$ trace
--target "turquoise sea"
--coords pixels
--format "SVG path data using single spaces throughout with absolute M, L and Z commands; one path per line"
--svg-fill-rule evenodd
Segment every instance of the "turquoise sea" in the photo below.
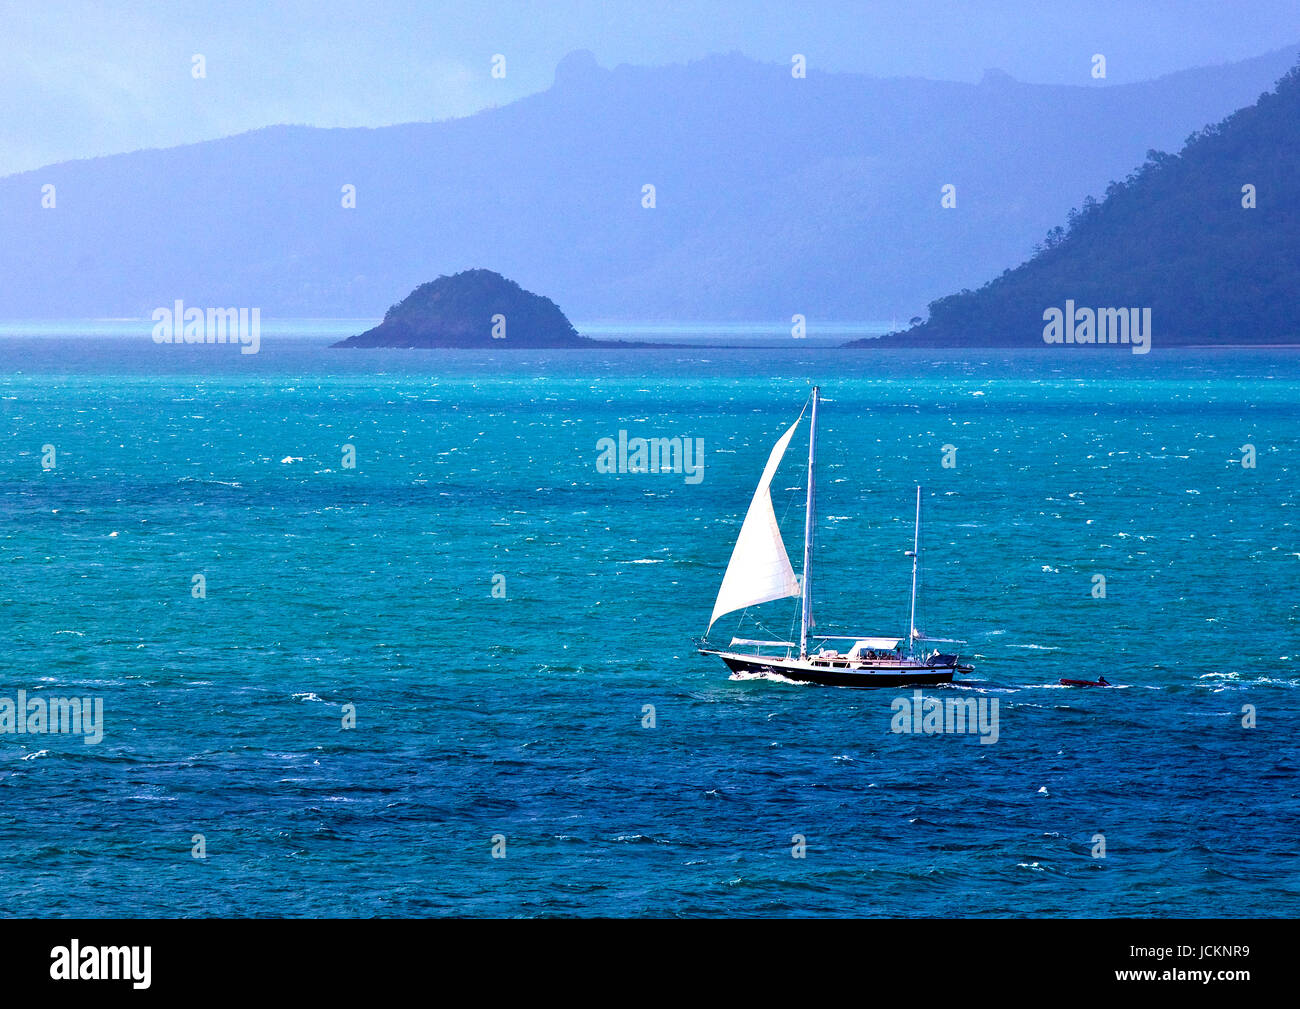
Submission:
M 337 351 L 317 340 L 265 338 L 259 355 L 115 339 L 0 339 L 0 696 L 101 698 L 103 741 L 67 734 L 0 734 L 0 913 L 9 916 L 825 916 L 1294 916 L 1300 913 L 1300 742 L 1300 351 L 1163 351 L 1139 357 L 1112 347 L 963 352 L 675 349 L 597 353 Z M 904 633 L 915 484 L 926 494 L 922 629 L 961 640 L 976 669 L 960 692 L 999 701 L 999 736 L 891 733 L 893 690 L 859 691 L 730 678 L 719 661 L 693 652 L 769 447 L 798 414 L 814 382 L 821 386 L 817 614 L 822 632 Z M 702 438 L 704 476 L 597 472 L 598 440 L 627 436 Z M 797 568 L 805 427 L 772 486 Z M 759 614 L 770 632 L 788 634 L 794 604 L 776 602 Z M 1120 688 L 1064 689 L 1058 679 L 1103 674 Z M 724 617 L 712 636 L 725 643 L 737 623 Z

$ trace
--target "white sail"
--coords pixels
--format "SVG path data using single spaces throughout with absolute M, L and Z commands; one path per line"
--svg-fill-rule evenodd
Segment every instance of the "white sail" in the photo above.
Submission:
M 793 570 L 782 539 L 770 496 L 770 482 L 802 418 L 802 414 L 774 446 L 746 515 L 715 603 L 709 627 L 722 615 L 745 607 L 800 594 L 800 586 Z

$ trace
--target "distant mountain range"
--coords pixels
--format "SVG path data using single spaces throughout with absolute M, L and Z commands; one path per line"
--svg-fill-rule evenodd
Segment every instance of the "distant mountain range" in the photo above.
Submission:
M 1089 197 L 1048 233 L 1033 258 L 982 286 L 934 301 L 927 321 L 881 339 L 854 341 L 851 346 L 964 346 L 1126 343 L 1139 354 L 1153 345 L 1300 343 L 1300 62 L 1268 94 L 1219 123 L 1197 132 L 1176 156 L 1155 150 L 1123 181 L 1110 184 L 1101 201 Z
M 550 90 L 464 119 L 369 129 L 273 127 L 206 143 L 65 163 L 0 179 L 0 206 L 6 242 L 0 243 L 0 318 L 147 317 L 159 305 L 253 306 L 265 317 L 378 317 L 396 296 L 429 278 L 488 263 L 587 322 L 808 320 L 810 333 L 821 323 L 911 317 L 945 293 L 983 282 L 1023 257 L 1067 209 L 1126 173 L 1151 148 L 1173 149 L 1191 132 L 1252 101 L 1292 64 L 1295 49 L 1121 87 L 1091 81 L 1083 58 L 1078 87 L 1029 85 L 992 71 L 978 85 L 819 72 L 795 80 L 788 66 L 760 64 L 734 54 L 671 67 L 602 69 L 586 52 L 565 57 Z M 939 205 L 944 185 L 955 186 L 956 209 Z M 42 207 L 42 186 L 53 185 L 54 209 Z

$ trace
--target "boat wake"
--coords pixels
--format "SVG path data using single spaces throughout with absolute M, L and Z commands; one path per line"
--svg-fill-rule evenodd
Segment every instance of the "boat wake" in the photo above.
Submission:
M 728 678 L 733 681 L 764 680 L 798 686 L 808 686 L 815 685 L 810 682 L 794 680 L 773 672 L 734 671 Z

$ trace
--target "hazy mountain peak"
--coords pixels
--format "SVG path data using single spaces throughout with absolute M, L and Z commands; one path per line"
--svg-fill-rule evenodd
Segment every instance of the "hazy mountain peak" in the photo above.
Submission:
M 603 70 L 593 52 L 587 49 L 573 50 L 562 58 L 555 70 L 555 85 L 562 86 L 570 83 L 586 81 Z

